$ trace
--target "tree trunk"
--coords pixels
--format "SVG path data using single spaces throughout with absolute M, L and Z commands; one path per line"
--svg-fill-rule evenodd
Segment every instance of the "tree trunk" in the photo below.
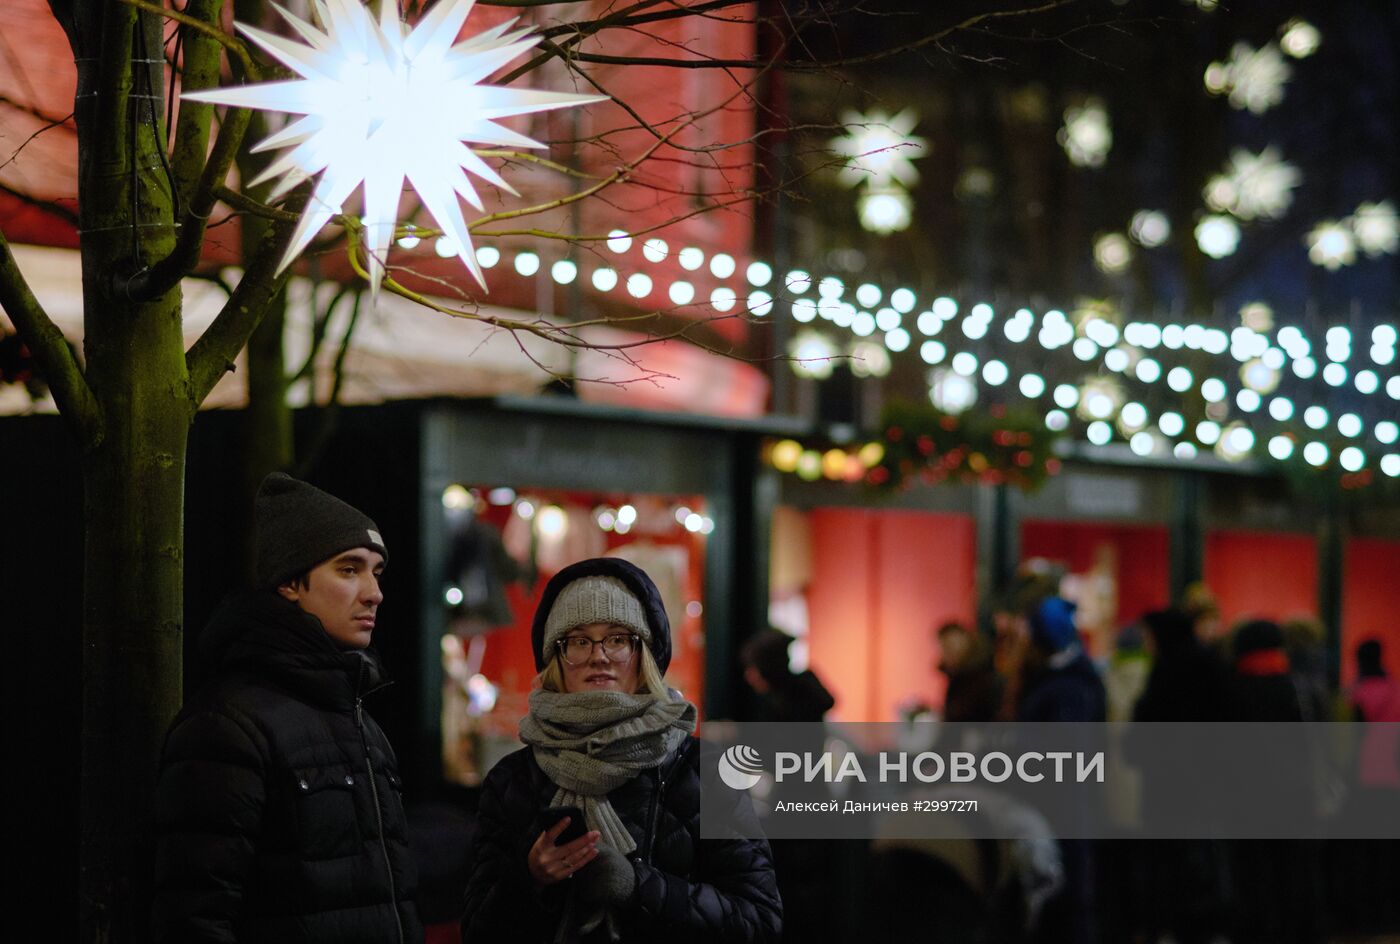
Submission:
M 102 398 L 108 420 L 103 445 L 85 458 L 84 469 L 85 510 L 82 752 L 81 929 L 84 942 L 137 942 L 148 938 L 151 873 L 150 807 L 163 735 L 182 698 L 182 600 L 183 496 L 188 410 L 169 390 L 143 390 L 140 380 Z M 148 309 L 121 313 L 138 321 L 159 320 L 160 313 Z M 137 368 L 132 378 L 160 375 Z
M 87 381 L 97 406 L 98 424 L 82 446 L 85 512 L 81 817 L 80 930 L 84 942 L 135 942 L 149 936 L 150 807 L 163 733 L 181 701 L 183 496 L 186 444 L 192 410 L 181 323 L 181 294 L 178 286 L 147 302 L 132 301 L 128 279 L 171 252 L 176 238 L 170 176 L 164 172 L 160 21 L 115 3 L 77 6 L 80 70 L 77 111 Z

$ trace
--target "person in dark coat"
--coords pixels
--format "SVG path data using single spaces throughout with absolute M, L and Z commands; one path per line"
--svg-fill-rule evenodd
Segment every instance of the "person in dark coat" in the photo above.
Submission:
M 947 680 L 942 718 L 947 722 L 983 723 L 995 720 L 1003 700 L 1003 684 L 993 665 L 993 650 L 988 641 L 975 631 L 956 622 L 949 622 L 940 627 L 937 634 L 940 650 L 940 670 Z
M 1052 595 L 1039 601 L 1029 615 L 1030 651 L 1022 684 L 1017 721 L 1073 722 L 1106 721 L 1106 693 L 1098 671 L 1083 650 L 1073 618 L 1074 604 Z
M 1309 840 L 1245 839 L 1233 843 L 1233 868 L 1238 904 L 1233 940 L 1245 944 L 1314 944 L 1324 940 L 1321 855 L 1317 844 Z M 1316 721 L 1323 717 L 1322 707 L 1313 701 L 1308 690 L 1292 670 L 1282 629 L 1273 621 L 1253 620 L 1238 627 L 1233 640 L 1235 673 L 1231 703 L 1232 720 L 1250 722 L 1285 722 Z M 1280 747 L 1278 725 L 1276 735 L 1256 750 L 1242 750 L 1234 762 L 1249 768 L 1254 776 L 1274 784 L 1269 800 L 1270 808 L 1291 810 L 1294 821 L 1305 822 L 1314 817 L 1317 798 L 1315 785 L 1296 775 L 1296 759 L 1312 751 L 1305 727 L 1298 726 L 1287 750 Z M 1248 835 L 1259 811 L 1252 803 L 1231 812 L 1240 833 Z
M 1030 642 L 1017 716 L 1017 721 L 1090 723 L 1106 721 L 1107 702 L 1105 689 L 1098 672 L 1083 650 L 1073 616 L 1075 605 L 1057 596 L 1046 597 L 1034 605 L 1028 616 Z M 1035 940 L 1071 944 L 1092 944 L 1097 941 L 1095 855 L 1091 841 L 1080 838 L 1062 838 L 1059 845 L 1065 872 L 1065 888 L 1044 906 Z
M 416 875 L 407 843 L 397 759 L 385 734 L 363 708 L 364 699 L 388 683 L 380 662 L 369 647 L 382 594 L 378 583 L 388 554 L 377 526 L 361 512 L 308 484 L 275 472 L 261 484 L 256 503 L 257 590 L 223 604 L 199 639 L 199 653 L 211 680 L 185 704 L 166 735 L 155 798 L 157 857 L 152 940 L 182 944 L 303 941 L 330 944 L 419 944 L 423 934 L 414 906 Z
M 697 710 L 661 681 L 672 651 L 669 624 L 656 586 L 642 570 L 625 561 L 600 557 L 565 567 L 546 584 L 533 624 L 532 640 L 539 679 L 519 734 L 527 746 L 503 758 L 487 775 L 482 788 L 462 925 L 462 942 L 626 941 L 631 942 L 772 942 L 780 938 L 782 909 L 767 843 L 760 839 L 700 840 L 700 743 L 692 736 Z M 544 830 L 548 807 L 580 808 L 588 832 L 569 842 L 555 842 L 570 825 L 568 816 Z
M 746 682 L 759 698 L 753 721 L 799 722 L 820 722 L 836 702 L 818 677 L 810 669 L 795 673 L 791 670 L 789 649 L 794 638 L 776 629 L 765 629 L 750 638 L 741 649 L 740 657 Z
M 1139 845 L 1149 905 L 1144 923 L 1153 940 L 1165 930 L 1182 944 L 1202 944 L 1218 939 L 1227 928 L 1232 886 L 1227 846 L 1219 839 L 1179 839 L 1181 810 L 1189 811 L 1195 827 L 1207 822 L 1223 833 L 1225 824 L 1218 821 L 1208 786 L 1179 774 L 1194 761 L 1198 747 L 1188 729 L 1172 725 L 1134 725 L 1126 743 L 1132 762 L 1142 770 L 1143 822 L 1150 841 Z M 1226 721 L 1230 712 L 1231 678 L 1227 666 L 1196 636 L 1193 615 L 1176 608 L 1149 612 L 1143 618 L 1152 665 L 1146 687 L 1133 710 L 1133 722 L 1205 723 Z
M 1229 670 L 1196 636 L 1191 615 L 1178 608 L 1149 612 L 1143 617 L 1152 664 L 1146 688 L 1134 708 L 1133 719 L 1137 721 L 1199 722 L 1224 721 L 1230 710 L 1231 684 Z
M 775 839 L 770 842 L 779 889 L 784 905 L 784 941 L 845 940 L 860 921 L 860 902 L 850 892 L 860 877 L 865 845 L 857 841 L 801 838 Z M 813 671 L 792 672 L 789 649 L 795 638 L 770 627 L 753 635 L 740 649 L 740 660 L 745 680 L 758 701 L 751 719 L 756 722 L 777 722 L 791 725 L 791 733 L 784 736 L 785 748 L 801 755 L 819 756 L 826 746 L 825 716 L 836 701 Z M 828 785 L 818 782 L 786 785 L 782 796 L 788 800 L 823 801 L 832 799 Z

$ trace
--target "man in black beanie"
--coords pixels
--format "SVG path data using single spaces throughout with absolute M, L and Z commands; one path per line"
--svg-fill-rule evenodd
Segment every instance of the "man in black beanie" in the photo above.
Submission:
M 362 708 L 362 698 L 386 684 L 378 658 L 369 648 L 382 595 L 378 585 L 388 554 L 376 523 L 355 508 L 308 484 L 277 472 L 264 479 L 255 501 L 257 588 L 222 605 L 198 640 L 199 657 L 212 680 L 187 702 L 167 733 L 155 799 L 157 858 L 154 934 L 155 942 L 255 942 L 292 940 L 341 944 L 419 944 L 423 933 L 413 905 L 415 873 L 408 848 L 396 757 L 384 733 Z

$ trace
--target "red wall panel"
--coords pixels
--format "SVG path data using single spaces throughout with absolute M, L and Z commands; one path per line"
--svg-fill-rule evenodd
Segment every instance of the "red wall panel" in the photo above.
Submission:
M 1298 615 L 1315 615 L 1317 611 L 1317 556 L 1315 540 L 1308 535 L 1245 531 L 1215 531 L 1207 535 L 1205 545 L 1204 578 L 1219 603 L 1223 625 L 1227 629 L 1240 620 L 1253 617 L 1282 621 Z
M 809 646 L 812 666 L 837 698 L 836 716 L 844 720 L 894 720 L 901 704 L 914 700 L 940 704 L 944 682 L 937 670 L 936 627 L 947 620 L 972 621 L 975 615 L 975 529 L 971 517 L 920 512 L 847 509 L 819 509 L 810 513 L 813 552 L 812 580 L 808 592 L 810 620 Z
M 1400 541 L 1354 538 L 1347 542 L 1344 575 L 1341 658 L 1343 685 L 1352 682 L 1356 675 L 1354 652 L 1357 644 L 1369 638 L 1382 640 L 1387 670 L 1391 676 L 1400 678 Z

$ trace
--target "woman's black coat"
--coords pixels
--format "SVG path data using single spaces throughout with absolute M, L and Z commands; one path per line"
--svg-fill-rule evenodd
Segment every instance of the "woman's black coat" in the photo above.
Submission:
M 777 942 L 781 928 L 781 905 L 767 841 L 742 839 L 700 840 L 700 743 L 691 737 L 655 770 L 646 771 L 608 796 L 638 847 L 631 855 L 637 875 L 637 890 L 620 911 L 623 942 L 690 942 Z M 462 942 L 552 942 L 570 882 L 540 888 L 527 872 L 527 852 L 539 833 L 538 818 L 558 789 L 537 764 L 529 747 L 505 757 L 486 777 L 481 798 L 462 931 Z

